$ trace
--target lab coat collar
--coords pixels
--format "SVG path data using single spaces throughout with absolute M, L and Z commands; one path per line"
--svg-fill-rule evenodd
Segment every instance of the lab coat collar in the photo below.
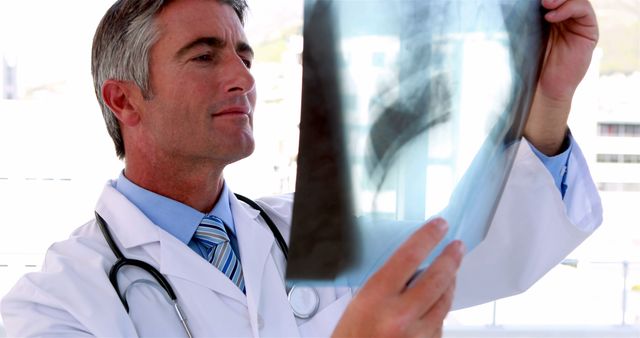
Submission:
M 106 221 L 114 239 L 120 248 L 124 251 L 137 247 L 160 242 L 160 252 L 159 256 L 153 254 L 154 250 L 145 250 L 151 257 L 130 257 L 145 260 L 149 265 L 159 261 L 159 271 L 163 274 L 180 278 L 202 286 L 237 300 L 246 306 L 247 301 L 245 296 L 236 285 L 231 282 L 228 278 L 178 239 L 151 222 L 141 211 L 112 186 L 112 182 L 108 182 L 96 207 L 98 212 Z M 243 261 L 243 271 L 247 270 Z
M 101 197 L 96 206 L 96 210 L 104 219 L 107 223 L 113 237 L 117 244 L 123 249 L 127 249 L 159 241 L 159 236 L 158 234 L 161 229 L 154 224 L 130 201 L 113 187 L 114 181 L 109 181 L 103 190 Z

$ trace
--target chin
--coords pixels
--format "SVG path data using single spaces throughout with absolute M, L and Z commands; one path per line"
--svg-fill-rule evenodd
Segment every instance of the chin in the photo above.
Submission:
M 233 154 L 230 154 L 229 159 L 229 163 L 233 163 L 248 157 L 254 153 L 255 147 L 255 143 L 252 138 L 249 140 L 243 140 L 233 145 L 235 149 L 234 148 Z
M 242 154 L 241 159 L 246 158 L 253 154 L 253 153 L 255 149 L 255 144 L 252 142 L 250 146 L 248 146 Z

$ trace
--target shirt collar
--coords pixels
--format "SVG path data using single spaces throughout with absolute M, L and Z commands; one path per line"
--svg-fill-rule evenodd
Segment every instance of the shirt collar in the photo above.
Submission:
M 114 183 L 114 188 L 121 193 L 145 214 L 152 222 L 184 243 L 188 244 L 192 238 L 200 222 L 205 215 L 199 211 L 187 205 L 145 189 L 135 184 L 125 177 L 123 171 Z M 229 201 L 229 190 L 224 182 L 223 187 L 219 198 L 210 214 L 214 215 L 220 218 L 231 231 L 235 232 L 234 224 Z
M 229 229 L 235 233 L 235 227 L 231 211 L 229 195 L 230 193 L 225 182 L 223 185 L 221 193 L 219 198 L 215 205 L 210 214 L 214 215 L 220 218 Z

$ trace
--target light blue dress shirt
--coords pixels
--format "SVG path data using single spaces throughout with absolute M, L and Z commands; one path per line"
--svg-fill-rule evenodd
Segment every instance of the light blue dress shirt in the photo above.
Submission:
M 154 223 L 186 244 L 202 257 L 206 257 L 208 253 L 206 249 L 193 239 L 196 229 L 205 215 L 189 206 L 142 188 L 129 180 L 121 173 L 114 187 L 135 205 Z M 572 149 L 574 140 L 570 134 L 567 135 L 569 147 L 562 153 L 552 157 L 547 156 L 531 146 L 533 151 L 549 171 L 554 179 L 556 186 L 564 196 L 567 187 L 566 182 L 568 160 Z M 217 216 L 225 223 L 230 238 L 231 244 L 238 257 L 239 253 L 233 218 L 229 201 L 229 191 L 225 182 L 220 196 L 210 214 Z
M 554 180 L 554 183 L 561 193 L 562 197 L 564 197 L 567 187 L 566 182 L 568 163 L 573 146 L 574 140 L 570 132 L 566 136 L 567 149 L 563 152 L 555 156 L 549 157 L 542 153 L 533 146 L 530 147 L 532 150 L 542 162 L 551 174 Z
M 137 207 L 154 223 L 187 245 L 205 259 L 208 254 L 208 250 L 192 237 L 205 214 L 189 206 L 145 189 L 137 185 L 126 178 L 123 171 L 118 178 L 114 187 Z M 224 182 L 219 199 L 209 213 L 221 219 L 227 228 L 231 244 L 238 258 L 240 257 L 234 223 L 229 200 L 229 190 Z

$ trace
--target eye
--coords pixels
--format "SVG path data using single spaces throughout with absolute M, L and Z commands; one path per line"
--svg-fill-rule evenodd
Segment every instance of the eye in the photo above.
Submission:
M 248 69 L 251 69 L 252 64 L 252 60 L 250 59 L 243 58 L 242 60 L 245 65 Z
M 213 56 L 210 54 L 201 54 L 203 55 L 199 55 L 191 59 L 194 61 L 199 62 L 209 62 L 213 61 Z

